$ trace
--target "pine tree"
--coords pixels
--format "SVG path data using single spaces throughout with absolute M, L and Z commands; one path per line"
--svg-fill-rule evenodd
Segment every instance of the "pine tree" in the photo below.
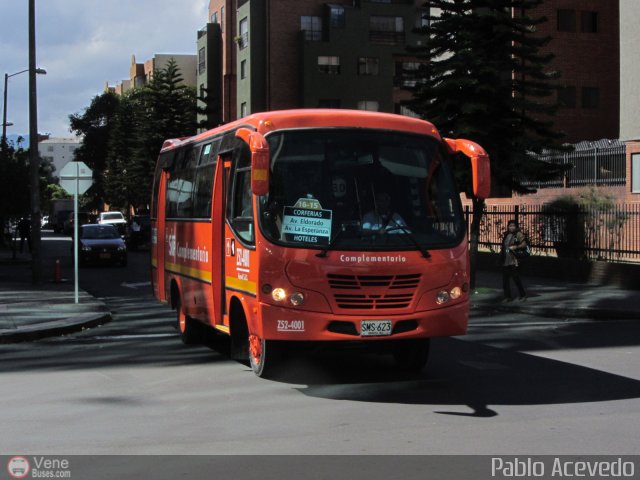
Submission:
M 134 195 L 131 200 L 134 205 L 148 205 L 151 194 L 153 175 L 157 158 L 164 140 L 194 135 L 196 131 L 196 89 L 183 85 L 180 69 L 172 58 L 165 68 L 155 71 L 152 81 L 141 89 L 139 96 L 139 104 L 136 108 L 137 113 L 135 130 L 136 144 L 135 153 L 128 172 L 135 187 Z
M 422 61 L 417 74 L 413 100 L 407 104 L 411 109 L 434 123 L 445 137 L 470 138 L 482 145 L 490 155 L 494 192 L 529 191 L 522 183 L 528 180 L 547 180 L 562 174 L 562 169 L 538 160 L 531 153 L 540 153 L 544 148 L 560 148 L 561 133 L 554 132 L 552 118 L 557 106 L 550 98 L 555 90 L 554 81 L 560 73 L 547 70 L 553 55 L 539 52 L 551 39 L 536 34 L 536 28 L 547 18 L 532 18 L 530 14 L 544 0 L 431 0 L 427 26 L 418 30 L 425 38 L 422 46 L 409 48 Z M 479 228 L 485 202 L 474 199 L 474 219 L 471 231 L 472 274 L 477 252 Z M 469 191 L 469 169 L 465 168 L 460 176 L 463 180 L 465 191 Z

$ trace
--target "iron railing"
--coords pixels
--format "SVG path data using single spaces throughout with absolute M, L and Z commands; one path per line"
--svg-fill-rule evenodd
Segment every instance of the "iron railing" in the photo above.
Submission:
M 577 206 L 570 208 L 555 208 L 548 205 L 534 206 L 506 205 L 486 207 L 480 226 L 480 246 L 493 252 L 499 252 L 504 232 L 507 228 L 508 220 L 515 219 L 519 224 L 521 229 L 528 239 L 534 255 L 542 255 L 593 260 L 604 260 L 614 262 L 640 261 L 640 203 L 614 204 L 603 208 Z M 473 213 L 467 205 L 465 215 L 469 230 L 473 217 Z
M 567 153 L 557 152 L 549 152 L 535 156 L 539 159 L 556 165 L 569 166 L 565 177 L 544 182 L 523 182 L 523 185 L 534 188 L 563 188 L 582 187 L 587 185 L 618 186 L 626 184 L 626 145 L 618 140 L 602 140 L 597 142 L 582 142 L 575 145 L 575 150 Z

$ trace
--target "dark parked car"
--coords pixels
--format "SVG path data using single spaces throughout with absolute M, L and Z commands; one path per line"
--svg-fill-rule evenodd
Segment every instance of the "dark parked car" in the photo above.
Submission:
M 89 224 L 81 226 L 79 234 L 78 250 L 79 262 L 82 265 L 92 262 L 120 264 L 122 266 L 127 266 L 127 251 L 126 246 L 117 229 L 112 225 Z
M 150 215 L 134 215 L 128 224 L 127 233 L 127 243 L 130 249 L 134 250 L 140 246 L 148 244 L 150 241 L 151 228 L 150 227 Z

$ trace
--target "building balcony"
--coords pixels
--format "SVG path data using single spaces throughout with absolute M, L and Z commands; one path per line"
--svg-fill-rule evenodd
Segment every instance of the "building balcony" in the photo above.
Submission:
M 369 30 L 369 41 L 376 44 L 381 45 L 399 45 L 405 43 L 405 32 L 379 31 Z

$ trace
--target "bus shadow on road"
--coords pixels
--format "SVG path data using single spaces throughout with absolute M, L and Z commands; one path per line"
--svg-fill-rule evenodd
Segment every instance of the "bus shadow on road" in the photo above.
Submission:
M 428 405 L 450 407 L 467 406 L 469 411 L 436 411 L 442 414 L 482 417 L 492 417 L 498 415 L 495 408 L 501 406 L 513 406 L 584 403 L 640 398 L 640 381 L 594 369 L 515 351 L 496 348 L 477 343 L 451 338 L 444 338 L 433 341 L 431 361 L 425 371 L 415 374 L 398 372 L 391 360 L 381 357 L 365 357 L 359 358 L 339 356 L 326 357 L 322 363 L 318 363 L 319 358 L 313 358 L 314 362 L 303 361 L 289 366 L 278 379 L 283 382 L 305 384 L 299 391 L 306 396 L 328 399 L 378 403 Z

